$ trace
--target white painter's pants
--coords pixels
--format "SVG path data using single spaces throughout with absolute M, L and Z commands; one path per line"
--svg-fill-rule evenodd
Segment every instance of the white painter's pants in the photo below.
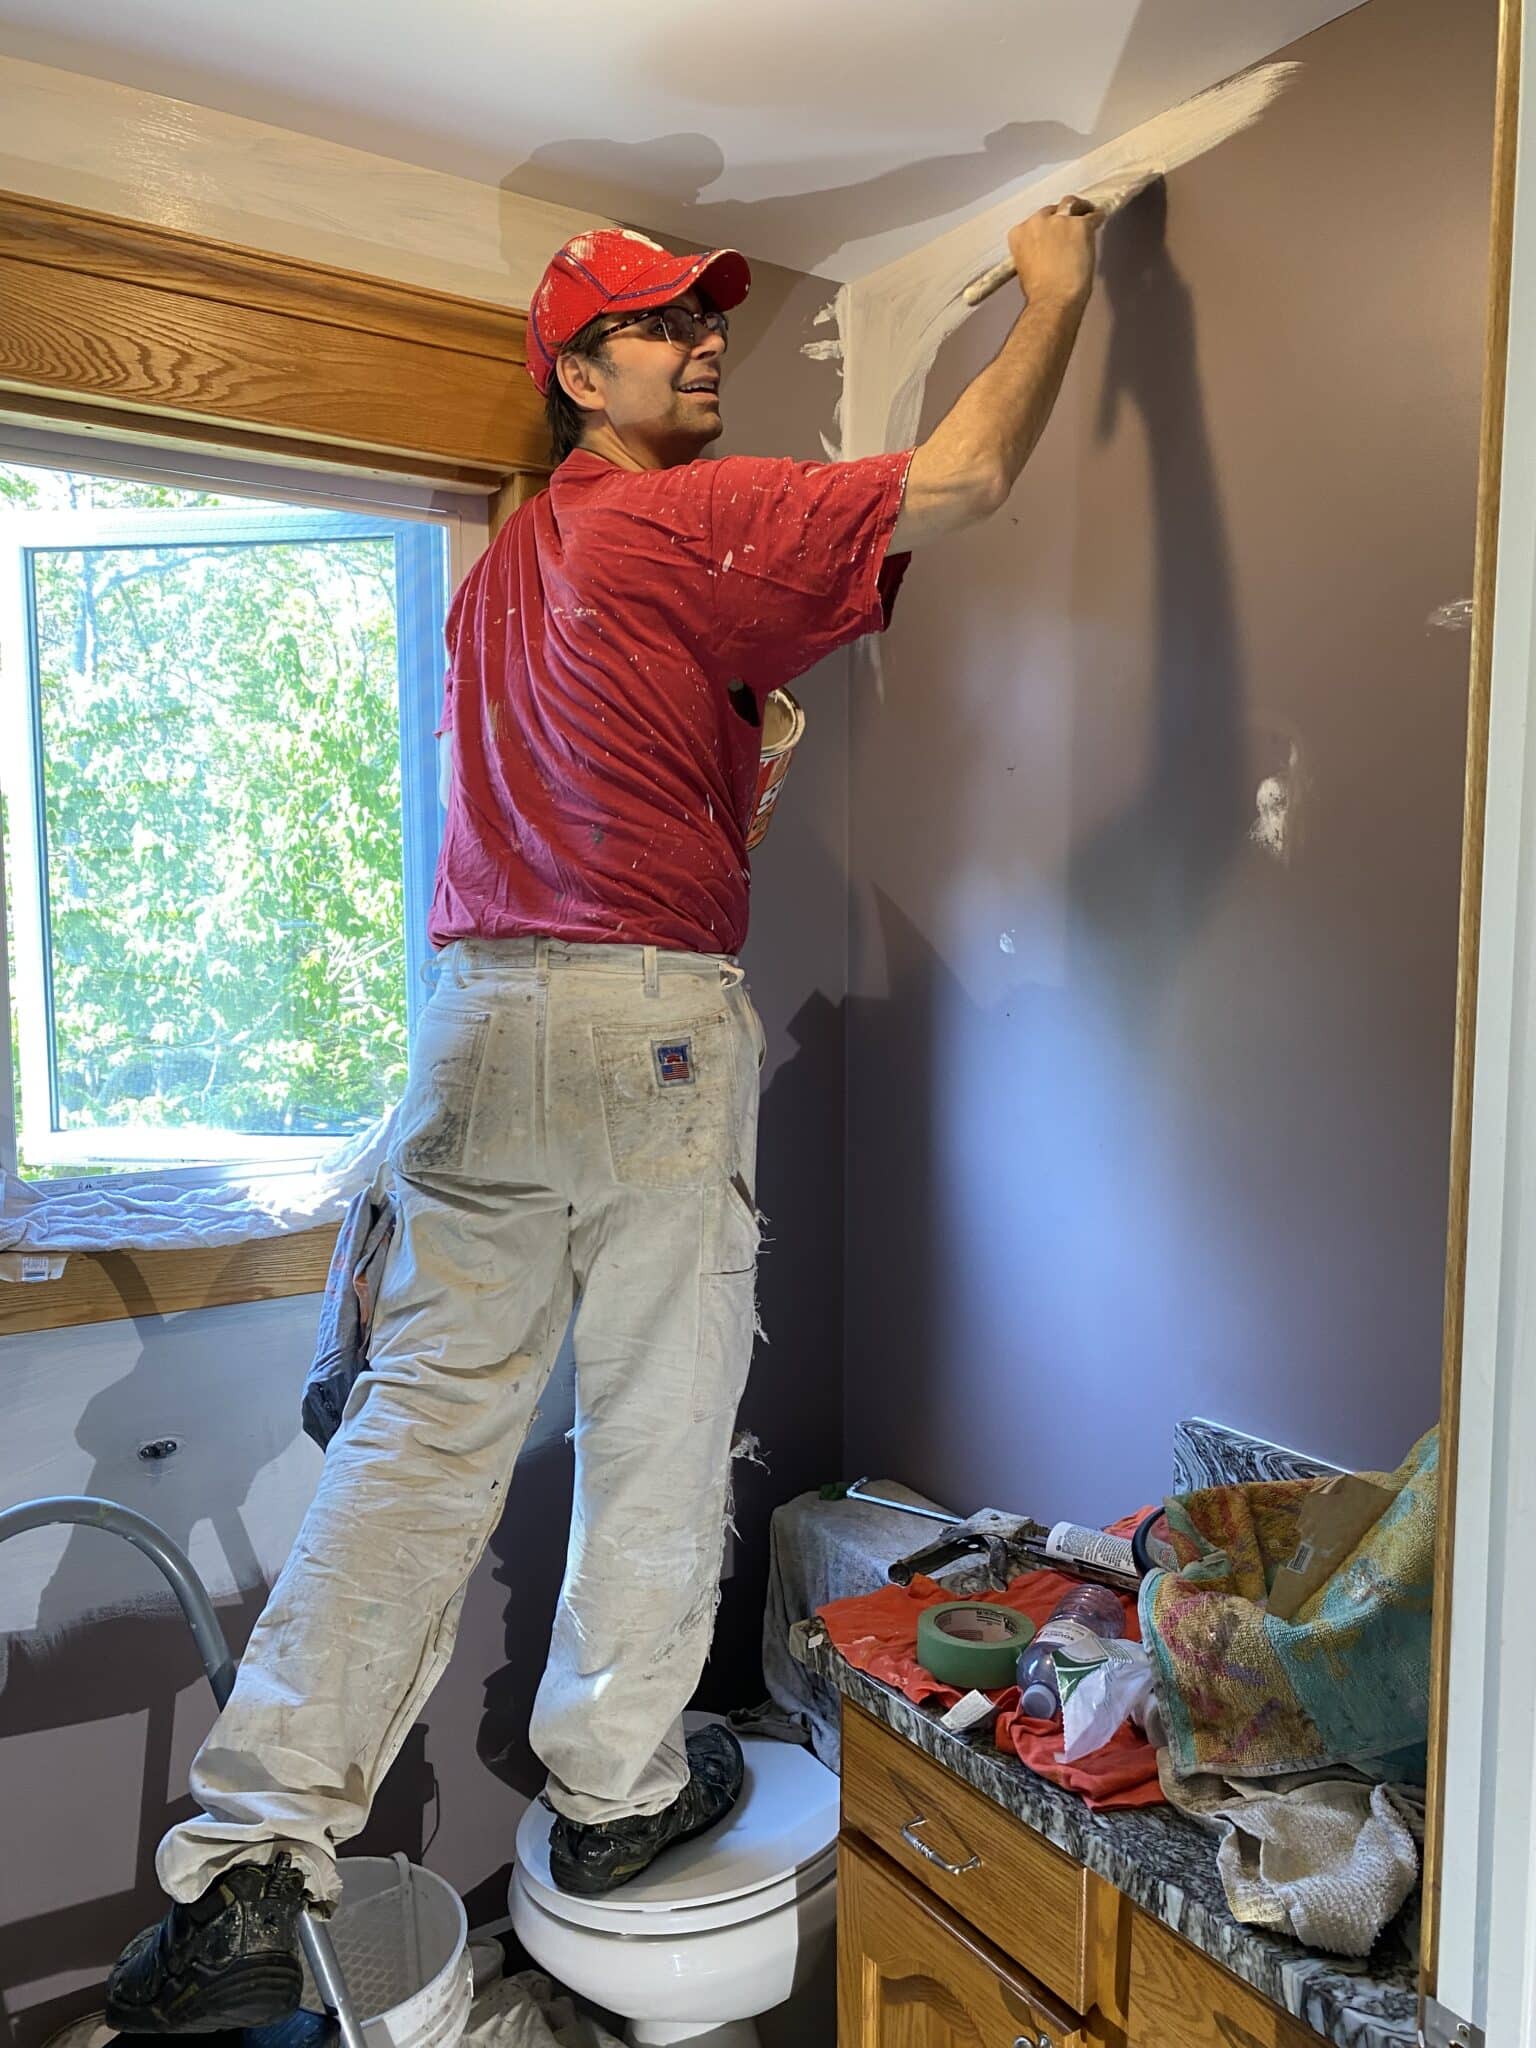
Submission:
M 335 1849 L 363 1827 L 373 1795 L 449 1658 L 466 1581 L 499 1519 L 515 1461 L 579 1296 L 574 1335 L 577 1374 L 576 1484 L 566 1577 L 530 1732 L 558 1811 L 585 1823 L 660 1810 L 687 1782 L 680 1716 L 708 1654 L 721 1561 L 730 1440 L 754 1340 L 756 1114 L 763 1034 L 737 966 L 721 957 L 520 940 L 458 942 L 443 954 L 441 980 L 418 1026 L 391 1154 L 400 1216 L 381 1288 L 371 1350 L 288 1561 L 251 1638 L 230 1700 L 193 1764 L 191 1788 L 206 1814 L 169 1831 L 158 1854 L 159 1878 L 172 1897 L 190 1901 L 229 1865 L 289 1849 L 317 1899 L 336 1898 Z

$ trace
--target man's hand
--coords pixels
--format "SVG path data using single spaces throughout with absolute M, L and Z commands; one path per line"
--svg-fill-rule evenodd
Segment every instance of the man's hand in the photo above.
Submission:
M 1077 195 L 1069 195 L 1056 206 L 1041 209 L 1009 231 L 1009 249 L 1026 301 L 1084 304 L 1092 291 L 1095 263 L 1095 237 L 1104 217 Z
M 1049 419 L 1093 284 L 1096 234 L 1103 217 L 1081 198 L 1071 197 L 1030 217 L 1010 233 L 1009 246 L 1027 302 L 999 356 L 975 378 L 942 422 L 913 455 L 901 513 L 890 544 L 896 550 L 918 547 L 983 520 L 1001 507 Z

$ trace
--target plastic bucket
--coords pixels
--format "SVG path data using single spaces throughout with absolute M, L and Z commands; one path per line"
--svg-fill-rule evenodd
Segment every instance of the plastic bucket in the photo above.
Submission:
M 460 1896 L 441 1878 L 399 1856 L 392 1859 L 361 1857 L 341 1860 L 342 1899 L 328 1927 L 355 2011 L 371 2048 L 452 2048 L 465 2030 L 472 1998 L 472 1969 L 467 1947 L 467 1919 Z M 324 2009 L 306 1965 L 303 2004 L 312 2011 Z
M 753 815 L 747 836 L 748 851 L 754 850 L 766 836 L 795 748 L 804 734 L 806 722 L 802 707 L 789 691 L 777 688 L 764 700 L 761 753 Z

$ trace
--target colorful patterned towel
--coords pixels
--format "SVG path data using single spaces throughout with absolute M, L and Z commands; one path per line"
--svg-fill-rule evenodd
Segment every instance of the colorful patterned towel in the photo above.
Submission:
M 1215 1488 L 1168 1501 L 1169 1528 L 1181 1569 L 1149 1575 L 1141 1591 L 1142 1636 L 1153 1654 L 1173 1765 L 1181 1777 L 1209 1771 L 1230 1778 L 1272 1776 L 1348 1764 L 1376 1778 L 1423 1783 L 1428 1716 L 1430 1635 L 1437 1491 L 1438 1431 L 1428 1433 L 1394 1475 L 1377 1480 L 1394 1498 L 1347 1558 L 1287 1622 L 1264 1607 L 1278 1571 L 1298 1553 L 1301 1508 L 1320 1480 Z

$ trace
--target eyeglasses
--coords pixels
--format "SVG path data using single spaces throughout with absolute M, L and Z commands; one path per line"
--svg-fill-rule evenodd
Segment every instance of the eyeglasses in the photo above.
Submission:
M 725 313 L 712 309 L 697 314 L 679 302 L 622 318 L 605 329 L 604 339 L 623 330 L 634 328 L 641 330 L 642 338 L 666 341 L 677 348 L 692 351 L 705 334 L 717 336 L 728 345 L 729 323 Z

